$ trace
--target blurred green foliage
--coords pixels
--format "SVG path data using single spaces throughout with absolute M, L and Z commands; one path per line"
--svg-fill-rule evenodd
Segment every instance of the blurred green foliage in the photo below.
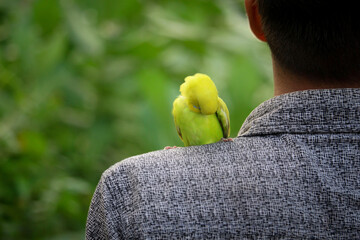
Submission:
M 0 5 L 0 239 L 83 239 L 87 212 L 93 192 L 102 172 L 111 165 L 127 157 L 163 148 L 168 145 L 182 145 L 176 133 L 171 114 L 172 102 L 179 93 L 178 89 L 186 76 L 199 72 L 209 74 L 217 85 L 220 95 L 228 105 L 231 116 L 231 136 L 235 137 L 243 121 L 252 109 L 272 95 L 270 56 L 266 46 L 255 39 L 250 32 L 245 16 L 242 1 L 228 0 L 207 0 L 161 1 L 123 0 L 119 1 L 100 0 L 1 0 Z

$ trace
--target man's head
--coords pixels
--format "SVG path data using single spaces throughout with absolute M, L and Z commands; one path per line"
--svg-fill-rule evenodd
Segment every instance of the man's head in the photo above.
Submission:
M 332 0 L 246 0 L 246 5 L 251 27 L 255 35 L 261 40 L 268 42 L 275 61 L 284 69 L 299 76 L 320 79 L 327 81 L 341 81 L 360 78 L 360 27 L 358 17 L 358 11 L 354 5 L 343 2 Z

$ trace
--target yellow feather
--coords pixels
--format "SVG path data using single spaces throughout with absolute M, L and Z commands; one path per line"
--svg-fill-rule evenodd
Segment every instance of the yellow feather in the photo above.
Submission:
M 223 100 L 218 97 L 218 93 L 215 85 L 207 75 L 198 73 L 192 76 L 186 77 L 184 82 L 180 87 L 181 94 L 173 103 L 173 113 L 176 129 L 185 146 L 207 144 L 216 142 L 223 138 L 229 137 L 230 129 L 230 123 L 229 112 Z
M 189 76 L 185 78 L 185 82 L 180 86 L 180 91 L 182 96 L 186 97 L 189 108 L 195 112 L 200 112 L 207 115 L 213 114 L 217 111 L 218 107 L 218 93 L 215 85 L 211 79 L 205 74 L 198 73 L 193 76 Z

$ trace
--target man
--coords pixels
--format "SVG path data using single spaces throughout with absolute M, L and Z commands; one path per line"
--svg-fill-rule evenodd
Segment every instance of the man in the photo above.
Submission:
M 238 137 L 231 142 L 153 152 L 127 159 L 113 166 L 104 173 L 93 197 L 89 212 L 86 233 L 87 239 L 360 239 L 360 88 L 360 47 L 360 29 L 357 24 L 357 12 L 353 5 L 330 0 L 246 0 L 245 3 L 251 29 L 257 38 L 269 44 L 273 59 L 275 97 L 265 102 L 253 111 L 242 126 Z

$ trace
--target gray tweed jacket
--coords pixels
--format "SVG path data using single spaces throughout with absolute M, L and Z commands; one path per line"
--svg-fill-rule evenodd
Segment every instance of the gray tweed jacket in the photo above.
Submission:
M 232 142 L 223 142 L 207 145 L 158 151 L 126 159 L 114 165 L 104 172 L 94 194 L 89 210 L 86 228 L 86 239 L 360 239 L 360 89 L 334 89 L 332 90 L 313 90 L 296 92 L 275 97 L 263 103 L 251 113 L 243 125 L 237 138 Z

